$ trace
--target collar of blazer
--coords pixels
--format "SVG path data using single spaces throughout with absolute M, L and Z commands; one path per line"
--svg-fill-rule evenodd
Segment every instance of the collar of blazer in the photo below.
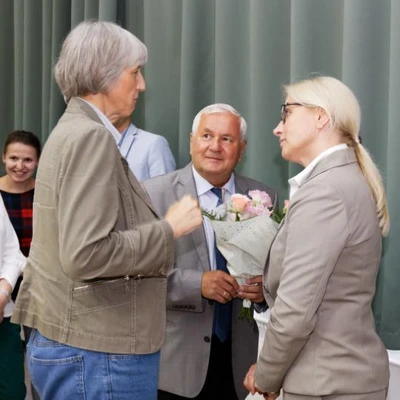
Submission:
M 190 191 L 186 191 L 183 193 L 188 193 L 194 196 L 194 197 L 198 197 L 196 190 L 195 184 L 192 171 L 192 164 L 191 162 L 180 170 L 179 178 L 178 180 L 181 185 L 185 186 L 189 186 L 188 189 Z M 245 177 L 239 174 L 234 171 L 235 181 L 235 192 L 243 194 L 247 193 L 251 189 L 249 186 L 247 181 Z
M 71 117 L 75 118 L 77 113 L 82 115 L 98 123 L 103 127 L 107 129 L 94 109 L 83 100 L 76 97 L 72 97 L 68 103 L 66 113 Z M 155 216 L 159 216 L 152 204 L 146 192 L 131 171 L 128 164 L 124 158 L 120 155 L 120 159 L 123 166 L 125 172 L 128 178 L 132 188 L 136 193 L 145 202 L 147 206 L 151 209 Z M 116 150 L 120 154 L 118 149 L 116 145 Z
M 93 108 L 88 105 L 83 99 L 76 97 L 72 97 L 69 101 L 67 105 L 67 116 L 69 114 L 68 113 L 75 114 L 77 113 L 82 114 L 88 117 L 94 121 L 99 123 L 99 124 L 103 125 L 103 124 L 100 118 Z M 76 116 L 70 115 L 74 118 Z
M 319 162 L 311 173 L 309 177 L 300 185 L 300 187 L 315 177 L 331 169 L 345 165 L 350 164 L 357 163 L 357 161 L 354 149 L 350 148 L 337 151 L 333 153 Z

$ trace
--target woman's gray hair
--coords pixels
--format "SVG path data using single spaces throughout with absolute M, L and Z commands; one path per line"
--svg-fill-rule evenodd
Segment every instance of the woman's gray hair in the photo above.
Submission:
M 246 139 L 247 128 L 247 124 L 245 120 L 236 109 L 231 106 L 227 104 L 221 103 L 218 103 L 207 106 L 198 112 L 193 121 L 192 128 L 192 134 L 196 133 L 200 123 L 201 116 L 204 114 L 221 113 L 225 112 L 229 112 L 234 115 L 240 118 L 240 129 L 241 139 L 244 140 Z
M 100 93 L 104 93 L 111 89 L 123 71 L 127 68 L 145 64 L 147 60 L 147 48 L 141 41 L 130 32 L 111 22 L 101 21 L 84 21 L 75 27 L 68 35 L 63 43 L 59 58 L 54 68 L 55 79 L 67 103 L 71 97 Z

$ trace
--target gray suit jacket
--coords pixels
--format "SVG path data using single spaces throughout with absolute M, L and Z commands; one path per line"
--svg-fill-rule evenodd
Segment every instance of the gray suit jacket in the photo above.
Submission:
M 388 384 L 388 359 L 386 350 L 376 333 L 371 306 L 381 254 L 381 235 L 374 202 L 370 189 L 357 163 L 354 150 L 349 148 L 335 152 L 321 161 L 291 199 L 288 212 L 272 246 L 264 277 L 264 291 L 271 309 L 271 316 L 256 371 L 256 384 L 264 391 L 276 391 L 282 387 L 287 393 L 318 396 L 375 392 L 386 388 Z
M 200 392 L 204 384 L 208 367 L 210 352 L 210 344 L 208 340 L 212 334 L 214 302 L 201 296 L 201 284 L 202 274 L 210 269 L 207 245 L 203 227 L 200 227 L 191 234 L 176 240 L 176 260 L 173 270 L 168 275 L 167 298 L 167 329 L 165 342 L 162 348 L 159 384 L 159 389 L 186 397 L 194 397 Z M 233 367 L 236 390 L 240 400 L 247 395 L 242 383 L 250 364 L 256 360 L 258 343 L 258 332 L 255 322 L 252 327 L 248 323 L 238 319 L 238 314 L 242 305 L 242 300 L 234 300 L 232 330 L 232 347 Z M 168 174 L 145 181 L 144 185 L 160 215 L 164 215 L 171 204 L 188 193 L 197 198 L 191 163 L 184 168 Z M 253 189 L 265 190 L 269 193 L 273 201 L 277 198 L 274 190 L 255 180 L 235 174 L 236 192 L 245 193 Z

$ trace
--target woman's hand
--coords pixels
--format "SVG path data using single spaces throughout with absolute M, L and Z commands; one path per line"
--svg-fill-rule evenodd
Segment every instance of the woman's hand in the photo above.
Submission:
M 202 216 L 198 201 L 189 195 L 185 195 L 181 200 L 171 205 L 166 214 L 165 219 L 170 225 L 174 233 L 174 237 L 178 238 L 191 232 L 197 228 L 202 225 Z
M 4 316 L 4 309 L 8 302 L 9 302 L 12 288 L 10 284 L 4 279 L 0 279 L 0 324 L 2 323 Z
M 278 392 L 279 393 L 272 392 L 268 392 L 270 393 L 264 393 L 263 396 L 265 400 L 274 400 L 278 397 L 280 393 Z
M 253 364 L 246 375 L 243 383 L 246 389 L 253 395 L 256 393 L 263 395 L 264 399 L 267 400 L 274 400 L 278 397 L 280 393 L 278 392 L 272 392 L 262 393 L 262 392 L 255 384 L 255 380 L 254 376 L 255 370 L 257 364 Z
M 262 393 L 255 385 L 255 380 L 254 375 L 255 369 L 257 364 L 252 364 L 250 368 L 246 375 L 244 380 L 243 383 L 246 389 L 253 395 L 256 393 L 258 393 L 262 394 Z
M 239 298 L 249 300 L 254 303 L 260 303 L 264 302 L 264 298 L 262 284 L 262 275 L 260 275 L 247 279 L 246 284 L 240 286 L 237 294 Z

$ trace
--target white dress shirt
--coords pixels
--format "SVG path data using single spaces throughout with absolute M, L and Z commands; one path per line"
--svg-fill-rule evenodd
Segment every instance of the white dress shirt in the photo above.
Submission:
M 211 212 L 217 207 L 218 201 L 218 196 L 210 190 L 215 187 L 206 180 L 195 170 L 194 166 L 192 166 L 193 174 L 199 202 L 201 208 Z M 210 220 L 207 218 L 203 218 L 203 225 L 207 243 L 210 266 L 212 270 L 216 270 L 215 240 L 215 235 Z M 232 173 L 230 178 L 226 184 L 222 188 L 222 197 L 224 202 L 228 201 L 235 192 L 235 187 L 234 174 Z
M 107 128 L 114 138 L 117 144 L 120 139 L 121 135 L 111 122 L 104 114 L 99 108 L 90 102 L 80 97 L 80 99 L 84 101 L 94 110 L 101 120 L 106 128 Z
M 309 163 L 305 169 L 304 169 L 298 174 L 290 179 L 288 182 L 290 186 L 290 191 L 289 198 L 291 199 L 295 193 L 299 188 L 304 181 L 309 177 L 316 166 L 320 161 L 327 157 L 331 154 L 337 151 L 345 149 L 348 147 L 346 144 L 340 144 L 329 148 L 321 153 Z

